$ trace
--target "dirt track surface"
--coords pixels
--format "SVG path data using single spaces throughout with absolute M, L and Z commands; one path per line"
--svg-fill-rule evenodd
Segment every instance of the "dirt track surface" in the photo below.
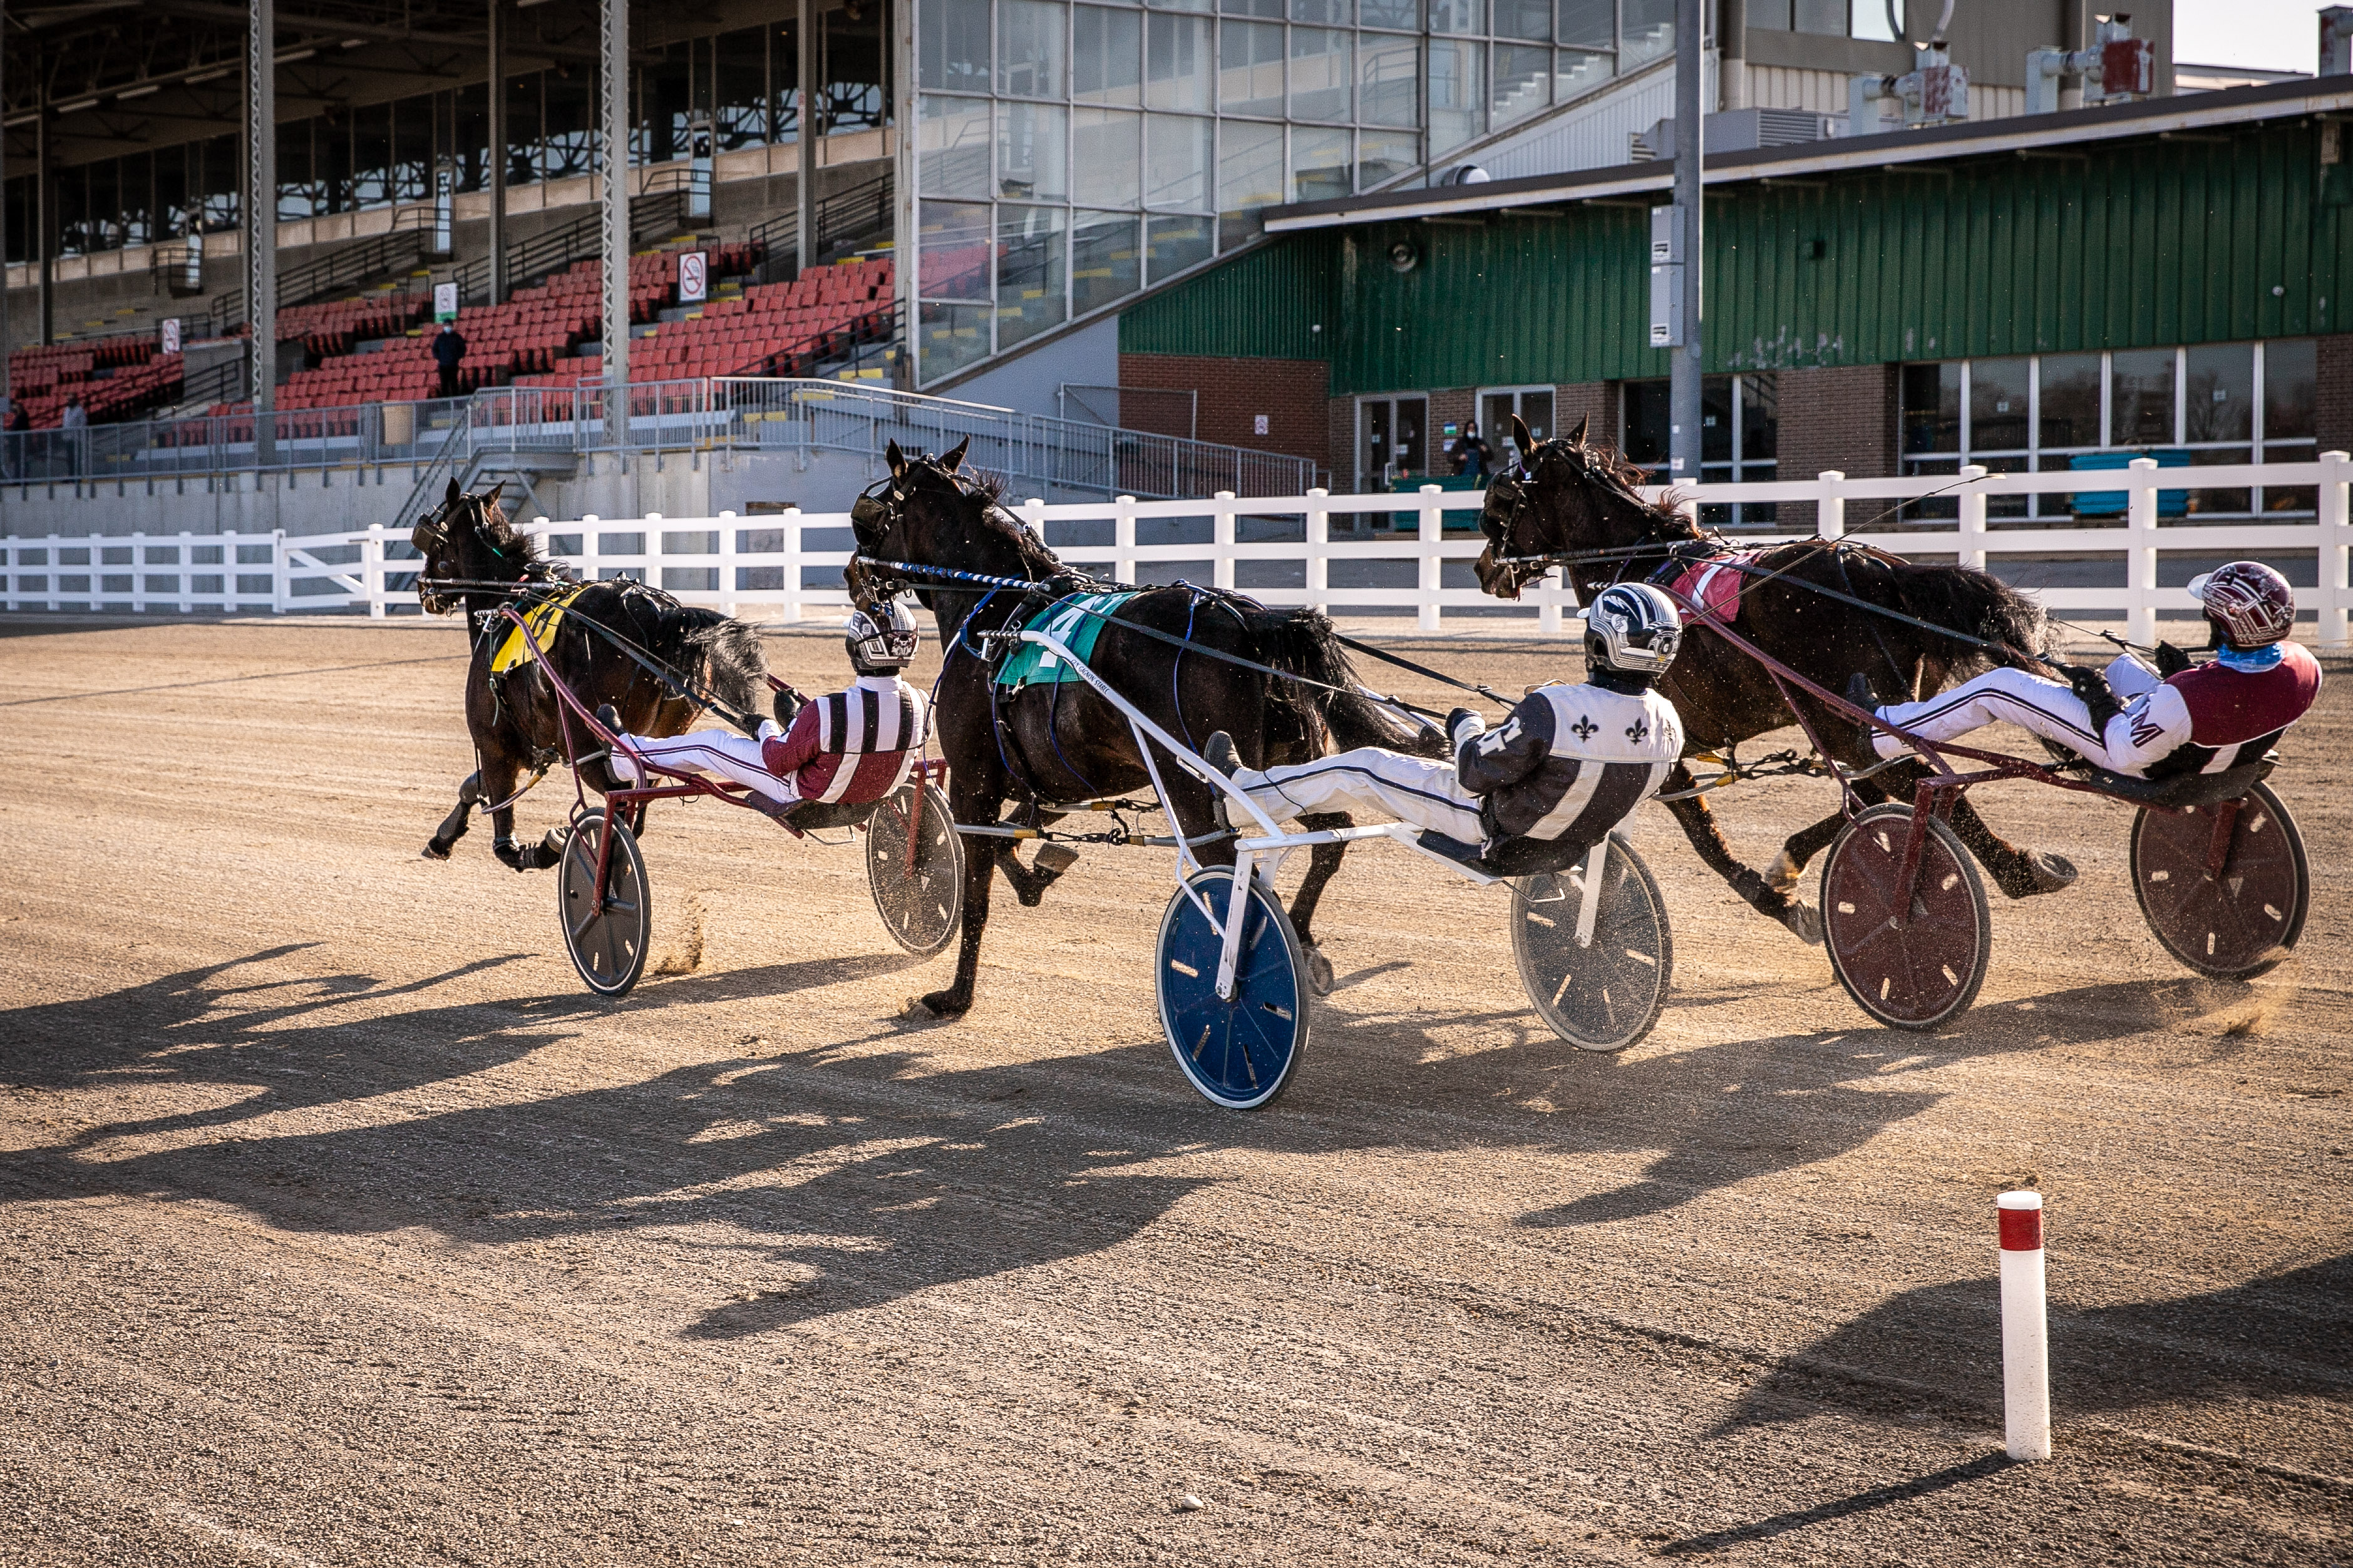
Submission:
M 479 827 L 447 865 L 417 857 L 470 762 L 456 704 L 464 645 L 446 627 L 58 622 L 0 625 L 0 698 L 13 761 L 0 903 L 0 1557 L 6 1563 L 1617 1563 L 1657 1555 L 1744 1563 L 2339 1563 L 2353 1559 L 2353 1127 L 2348 1127 L 2349 808 L 2323 760 L 2353 748 L 2353 673 L 2341 666 L 2278 781 L 2311 846 L 2318 892 L 2299 959 L 2249 986 L 2188 977 L 2146 933 L 2126 887 L 2123 808 L 2016 785 L 1981 795 L 1989 820 L 2085 868 L 2074 890 L 1997 909 L 1992 974 L 1963 1026 L 1928 1037 L 1869 1027 L 1812 950 L 1741 909 L 1649 805 L 1632 829 L 1664 885 L 1675 928 L 1676 992 L 1655 1035 L 1620 1058 L 1582 1056 L 1542 1029 L 1514 981 L 1501 900 L 1378 849 L 1345 868 L 1321 926 L 1341 975 L 1289 1096 L 1266 1114 L 1219 1113 L 1187 1089 L 1159 1039 L 1147 976 L 1167 869 L 1158 851 L 1094 851 L 1032 911 L 1000 892 L 975 1012 L 954 1026 L 902 1020 L 953 961 L 907 962 L 881 933 L 856 849 L 795 843 L 749 812 L 657 807 L 646 839 L 662 968 L 618 1006 L 586 996 L 561 952 L 551 875 L 505 871 Z M 2025 1182 L 2048 1194 L 2058 1459 L 2001 1463 L 1993 1195 Z M 1800 780 L 1718 797 L 1751 861 L 1829 801 Z M 1502 686 L 1560 671 L 1540 646 L 1470 639 L 1409 646 Z M 778 670 L 812 690 L 839 679 L 838 640 L 772 638 Z M 522 812 L 534 838 L 566 800 L 553 779 Z

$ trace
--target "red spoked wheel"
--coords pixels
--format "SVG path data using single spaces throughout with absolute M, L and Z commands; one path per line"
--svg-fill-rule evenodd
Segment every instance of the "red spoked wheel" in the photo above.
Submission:
M 1982 984 L 1990 953 L 1990 914 L 1978 872 L 1954 834 L 1942 821 L 1928 820 L 1919 867 L 1907 900 L 1895 887 L 1912 826 L 1912 807 L 1884 803 L 1865 811 L 1850 823 L 1831 847 L 1822 872 L 1821 910 L 1826 947 L 1839 982 L 1867 1014 L 1890 1027 L 1917 1031 L 1936 1029 L 1968 1009 Z
M 2130 835 L 2130 867 L 2136 898 L 2153 933 L 2175 958 L 2199 973 L 2223 978 L 2252 978 L 2282 962 L 2298 941 L 2308 910 L 2310 881 L 2306 850 L 2295 825 L 2276 795 L 2260 783 L 2242 800 L 2180 815 L 2141 809 Z M 2228 848 L 2219 875 L 2210 870 L 2221 811 L 2235 805 Z

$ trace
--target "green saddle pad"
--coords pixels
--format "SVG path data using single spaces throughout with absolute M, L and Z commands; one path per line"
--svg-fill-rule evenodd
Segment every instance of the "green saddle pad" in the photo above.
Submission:
M 1053 637 L 1082 662 L 1089 662 L 1108 617 L 1137 595 L 1134 593 L 1079 594 L 1058 601 L 1029 623 L 1029 627 Z M 1081 676 L 1062 659 L 1036 644 L 1023 642 L 1006 657 L 996 676 L 997 685 L 1014 691 L 1031 684 L 1052 684 L 1077 681 Z

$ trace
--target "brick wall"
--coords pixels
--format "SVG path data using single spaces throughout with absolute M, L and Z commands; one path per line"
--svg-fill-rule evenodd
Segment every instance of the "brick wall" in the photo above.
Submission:
M 2316 345 L 2316 428 L 2319 451 L 2353 451 L 2353 333 L 2319 336 Z
M 1852 478 L 1886 478 L 1897 472 L 1897 420 L 1898 367 L 1890 363 L 1780 372 L 1778 376 L 1778 477 L 1784 480 L 1806 479 L 1826 470 L 1839 470 Z M 1778 523 L 1794 530 L 1812 529 L 1816 521 L 1812 503 L 1782 503 Z
M 1121 385 L 1198 392 L 1196 436 L 1202 440 L 1307 458 L 1325 470 L 1335 466 L 1334 425 L 1328 405 L 1328 366 L 1326 362 L 1236 357 L 1121 353 L 1119 377 Z M 1344 468 L 1348 458 L 1345 437 L 1335 454 Z M 1269 421 L 1265 434 L 1257 433 L 1256 419 L 1262 415 Z M 1184 435 L 1182 427 L 1163 433 Z
M 1558 385 L 1555 391 L 1555 421 L 1557 434 L 1566 437 L 1575 432 L 1581 420 L 1588 421 L 1588 440 L 1615 446 L 1618 442 L 1619 402 L 1616 383 L 1598 382 Z

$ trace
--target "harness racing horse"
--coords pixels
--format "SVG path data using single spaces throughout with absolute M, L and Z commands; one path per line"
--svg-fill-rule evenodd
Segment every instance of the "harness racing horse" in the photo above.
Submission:
M 462 607 L 474 635 L 465 692 L 466 717 L 479 767 L 460 784 L 457 805 L 422 851 L 427 858 L 447 859 L 478 805 L 491 814 L 497 858 L 518 871 L 550 868 L 560 862 L 565 835 L 553 829 L 539 845 L 522 849 L 512 837 L 519 780 L 577 755 L 587 735 L 576 732 L 536 658 L 495 674 L 491 664 L 514 630 L 505 620 L 483 618 L 517 599 L 510 584 L 546 584 L 560 595 L 562 581 L 531 537 L 515 530 L 499 504 L 500 489 L 466 495 L 452 479 L 443 503 L 416 527 L 411 540 L 422 557 L 417 587 L 424 611 L 439 616 Z M 555 626 L 536 635 L 559 677 L 589 708 L 610 701 L 631 733 L 662 737 L 684 732 L 702 710 L 702 704 L 584 622 L 609 628 L 654 666 L 691 675 L 708 694 L 739 711 L 754 711 L 767 686 L 765 651 L 754 629 L 715 612 L 683 606 L 666 594 L 626 579 L 572 589 Z M 600 760 L 583 764 L 581 775 L 600 793 L 620 786 Z
M 1040 827 L 1063 815 L 1053 809 L 1145 787 L 1151 780 L 1127 719 L 1085 683 L 1039 683 L 1003 691 L 984 635 L 1018 628 L 1031 612 L 1084 583 L 998 504 L 998 484 L 957 477 L 968 439 L 941 458 L 910 457 L 890 445 L 887 497 L 863 499 L 852 513 L 858 554 L 847 579 L 853 600 L 871 603 L 907 587 L 935 617 L 944 660 L 934 702 L 935 731 L 951 768 L 950 800 L 957 823 L 994 825 L 1010 798 Z M 1213 731 L 1229 731 L 1245 766 L 1262 767 L 1322 755 L 1331 739 L 1439 754 L 1444 741 L 1433 731 L 1405 731 L 1364 696 L 1328 619 L 1311 610 L 1272 610 L 1235 595 L 1181 585 L 1144 588 L 1112 614 L 1088 663 L 1154 721 L 1197 750 Z M 1001 869 L 1022 904 L 1032 907 L 1076 856 L 1054 844 L 1024 867 L 1010 838 L 989 837 L 990 852 L 966 858 L 958 966 L 951 986 L 919 999 L 934 1016 L 955 1018 L 970 1009 L 995 869 Z M 1188 836 L 1216 832 L 1210 788 L 1155 747 L 1154 758 L 1174 828 Z M 1330 963 L 1314 951 L 1310 928 L 1317 900 L 1342 858 L 1342 844 L 1318 845 L 1290 912 L 1320 989 L 1329 990 Z M 893 572 L 892 562 L 1037 583 L 1037 590 L 995 588 Z M 1227 662 L 1127 629 L 1131 626 L 1324 683 L 1324 689 Z M 1204 860 L 1231 863 L 1231 839 L 1199 847 Z M 1322 814 L 1300 819 L 1310 829 L 1350 825 L 1345 815 Z
M 2039 605 L 1987 573 L 1955 564 L 1915 563 L 1879 551 L 1805 541 L 1766 549 L 1742 578 L 1738 615 L 1746 636 L 1763 650 L 1821 687 L 1838 693 L 1862 672 L 1883 703 L 1924 696 L 2007 658 L 1814 592 L 1810 584 L 2033 657 L 2042 652 L 2047 628 Z M 1524 467 L 1491 484 L 1480 521 L 1488 542 L 1475 566 L 1482 591 L 1510 600 L 1549 568 L 1527 557 L 1592 552 L 1604 558 L 1563 563 L 1580 603 L 1613 581 L 1658 573 L 1673 544 L 1700 544 L 1706 536 L 1668 501 L 1653 505 L 1633 489 L 1642 473 L 1610 447 L 1586 440 L 1587 426 L 1539 444 L 1515 421 Z M 1689 755 L 1723 749 L 1793 722 L 1788 696 L 1761 666 L 1695 619 L 1661 687 L 1682 714 Z M 1820 913 L 1791 893 L 1807 861 L 1833 839 L 1846 819 L 1836 815 L 1789 837 L 1766 877 L 1738 862 L 1723 838 L 1702 795 L 1668 803 L 1698 853 L 1751 905 L 1810 942 L 1820 941 Z M 2063 857 L 2017 847 L 1993 834 L 1965 799 L 1955 800 L 1951 825 L 2010 899 L 2064 889 L 2078 874 Z M 1866 768 L 1879 762 L 1862 727 L 1803 698 L 1816 732 L 1849 766 Z M 1867 805 L 1891 797 L 1909 803 L 1923 765 L 1908 759 L 1853 785 Z M 1685 761 L 1666 780 L 1671 793 L 1696 787 Z

